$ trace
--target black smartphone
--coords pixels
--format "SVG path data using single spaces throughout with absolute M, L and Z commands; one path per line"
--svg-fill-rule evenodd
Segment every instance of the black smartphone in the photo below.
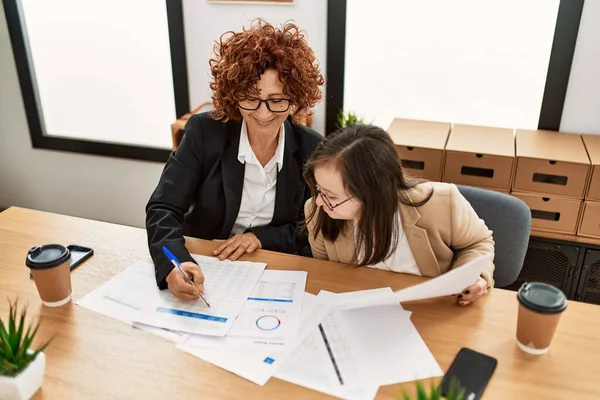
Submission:
M 67 248 L 70 252 L 70 270 L 72 270 L 82 263 L 87 259 L 92 256 L 94 252 L 92 248 L 76 245 L 68 245 Z M 32 274 L 30 272 L 30 278 L 32 278 Z
M 467 348 L 462 348 L 458 353 L 451 365 L 444 376 L 441 383 L 441 394 L 446 397 L 451 391 L 455 391 L 457 388 L 464 389 L 464 400 L 473 400 L 480 399 L 497 365 L 497 360 L 494 358 Z
M 75 245 L 68 245 L 67 248 L 70 252 L 70 269 L 72 270 L 82 263 L 87 259 L 92 256 L 94 252 L 93 249 L 87 247 Z

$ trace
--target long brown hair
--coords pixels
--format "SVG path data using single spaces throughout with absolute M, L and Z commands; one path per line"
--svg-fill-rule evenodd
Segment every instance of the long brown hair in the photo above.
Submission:
M 355 261 L 360 265 L 374 265 L 386 259 L 395 251 L 397 246 L 400 220 L 396 218 L 399 204 L 420 207 L 430 199 L 432 191 L 422 200 L 416 203 L 411 200 L 406 191 L 425 181 L 411 178 L 405 176 L 394 144 L 387 132 L 381 128 L 371 125 L 356 124 L 339 130 L 333 133 L 320 143 L 305 166 L 304 177 L 314 199 L 316 199 L 317 191 L 314 171 L 316 167 L 326 165 L 333 166 L 341 175 L 346 191 L 362 203 L 362 212 L 357 224 Z M 313 200 L 311 208 L 306 216 L 306 224 L 314 222 L 315 229 L 312 235 L 316 238 L 320 232 L 326 240 L 334 241 L 344 232 L 349 221 L 332 219 Z M 359 251 L 363 256 L 358 260 Z

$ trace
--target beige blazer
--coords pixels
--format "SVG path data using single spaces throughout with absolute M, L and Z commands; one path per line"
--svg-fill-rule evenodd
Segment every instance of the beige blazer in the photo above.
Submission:
M 454 184 L 430 182 L 419 185 L 407 192 L 414 203 L 424 198 L 433 186 L 432 198 L 424 205 L 417 208 L 404 205 L 399 206 L 402 225 L 415 260 L 422 276 L 434 277 L 460 266 L 481 255 L 494 253 L 494 244 L 492 233 L 477 215 L 467 200 L 463 197 Z M 311 222 L 308 226 L 311 249 L 314 257 L 347 264 L 355 264 L 354 224 L 348 223 L 346 229 L 335 242 L 325 240 L 321 234 L 314 238 L 314 223 Z M 493 287 L 494 282 L 493 277 L 494 266 L 491 261 L 482 275 L 488 283 L 488 287 Z M 309 199 L 305 204 L 306 216 L 314 199 Z

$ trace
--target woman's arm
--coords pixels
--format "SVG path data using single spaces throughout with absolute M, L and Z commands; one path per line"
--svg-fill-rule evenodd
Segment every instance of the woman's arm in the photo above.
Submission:
M 479 256 L 487 254 L 494 254 L 494 242 L 492 236 L 492 231 L 489 230 L 482 219 L 478 216 L 468 201 L 464 198 L 455 185 L 450 185 L 451 238 L 451 246 L 455 252 L 454 267 L 460 266 Z M 491 261 L 482 274 L 489 288 L 494 287 L 493 271 L 494 273 L 494 265 Z
M 176 152 L 171 154 L 166 164 L 157 186 L 150 198 L 146 208 L 146 228 L 150 253 L 155 265 L 155 275 L 158 286 L 162 289 L 167 288 L 166 278 L 173 268 L 172 263 L 163 255 L 162 246 L 165 246 L 183 262 L 195 262 L 185 247 L 185 241 L 182 231 L 185 215 L 189 209 L 192 197 L 202 178 L 202 160 L 203 156 L 202 145 L 202 122 L 198 116 L 194 114 L 187 122 L 183 139 Z

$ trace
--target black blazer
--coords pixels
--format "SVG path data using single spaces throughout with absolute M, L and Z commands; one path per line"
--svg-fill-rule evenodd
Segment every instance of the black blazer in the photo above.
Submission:
M 157 186 L 146 207 L 146 226 L 150 253 L 155 265 L 155 273 L 158 286 L 162 289 L 167 288 L 166 277 L 173 267 L 163 253 L 161 246 L 165 246 L 175 254 L 181 262 L 194 261 L 185 247 L 184 235 L 205 239 L 228 239 L 239 211 L 242 195 L 245 167 L 238 159 L 241 121 L 230 121 L 225 123 L 211 119 L 206 112 L 192 116 L 186 124 L 184 137 L 178 149 L 170 155 Z M 308 246 L 307 234 L 297 224 L 304 218 L 303 204 L 310 196 L 302 175 L 304 165 L 314 149 L 322 139 L 321 135 L 304 126 L 294 125 L 289 117 L 285 122 L 285 140 L 283 166 L 277 175 L 275 206 L 272 222 L 267 226 L 248 228 L 256 235 L 265 249 L 289 253 L 295 253 Z

